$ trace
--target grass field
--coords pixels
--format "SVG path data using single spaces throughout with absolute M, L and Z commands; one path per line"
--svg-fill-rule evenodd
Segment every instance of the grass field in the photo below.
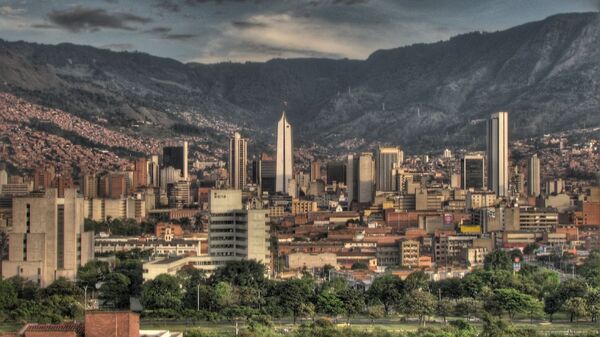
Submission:
M 188 322 L 156 321 L 142 320 L 141 325 L 141 329 L 152 330 L 160 330 L 183 331 L 194 329 L 205 331 L 227 333 L 235 333 L 235 324 L 227 322 Z M 567 322 L 553 323 L 544 322 L 531 324 L 523 321 L 512 323 L 520 327 L 531 327 L 548 334 L 553 333 L 560 333 L 565 334 L 591 332 L 596 331 L 600 336 L 600 324 L 596 324 L 581 322 L 572 324 Z M 392 332 L 415 331 L 420 327 L 416 322 L 401 322 L 400 319 L 389 319 L 384 322 L 380 321 L 372 324 L 365 319 L 360 319 L 350 325 L 353 329 L 370 331 L 377 328 Z M 17 331 L 23 326 L 13 323 L 0 323 L 0 333 Z M 295 328 L 292 322 L 274 322 L 275 329 L 280 331 L 287 330 L 291 330 Z M 427 327 L 443 327 L 443 323 L 428 323 Z M 340 321 L 338 326 L 345 326 L 345 322 Z M 243 328 L 244 324 L 240 322 L 239 327 Z M 480 326 L 478 322 L 473 324 Z

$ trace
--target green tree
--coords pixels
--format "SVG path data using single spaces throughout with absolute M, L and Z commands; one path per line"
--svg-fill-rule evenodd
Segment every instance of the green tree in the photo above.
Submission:
M 404 283 L 404 291 L 409 292 L 415 290 L 427 290 L 429 283 L 429 278 L 425 272 L 421 271 L 417 271 L 408 275 Z
M 335 317 L 339 315 L 344 313 L 344 304 L 341 299 L 337 296 L 336 292 L 331 288 L 326 288 L 320 292 L 317 296 L 316 301 L 316 308 L 317 312 Z
M 449 316 L 455 311 L 455 305 L 453 301 L 449 299 L 443 298 L 443 299 L 437 302 L 436 309 L 436 314 L 441 317 L 443 318 L 444 324 L 446 324 L 447 318 Z
M 356 262 L 352 264 L 351 269 L 354 270 L 366 270 L 368 269 L 368 265 L 366 263 L 362 262 Z
M 552 323 L 554 314 L 560 311 L 562 306 L 563 302 L 562 298 L 558 295 L 559 294 L 555 292 L 553 293 L 547 294 L 544 298 L 544 312 L 549 315 L 550 323 L 551 321 Z
M 592 288 L 588 293 L 586 297 L 587 309 L 588 307 L 589 315 L 591 316 L 592 322 L 596 322 L 598 318 L 600 315 L 600 289 L 596 288 Z
M 518 290 L 509 288 L 509 289 L 495 289 L 490 300 L 486 303 L 485 308 L 489 311 L 500 314 L 506 311 L 511 321 L 512 321 L 516 313 L 528 313 L 530 309 L 538 307 L 535 299 L 529 295 L 521 293 Z
M 6 280 L 0 280 L 0 311 L 4 312 L 8 309 L 13 307 L 17 302 L 17 292 L 12 283 Z
M 418 290 L 414 290 L 406 294 L 401 302 L 401 306 L 402 312 L 408 315 L 414 315 L 418 317 L 419 323 L 425 325 L 426 317 L 435 313 L 436 305 L 436 301 L 435 297 L 431 294 L 425 291 Z
M 41 290 L 42 296 L 46 297 L 50 297 L 54 295 L 69 296 L 76 298 L 83 298 L 83 290 L 80 288 L 73 282 L 63 277 L 60 277 L 47 287 Z
M 139 296 L 143 282 L 143 274 L 142 261 L 137 259 L 126 259 L 118 262 L 116 266 L 114 271 L 120 273 L 124 275 L 130 280 L 129 287 L 129 291 L 132 296 Z
M 477 299 L 469 297 L 465 297 L 458 300 L 455 306 L 455 310 L 456 314 L 469 320 L 476 314 L 481 312 L 483 308 L 483 305 L 481 301 Z
M 314 285 L 312 279 L 294 279 L 281 282 L 278 283 L 275 294 L 278 298 L 280 306 L 290 311 L 293 317 L 294 325 L 296 322 L 298 317 L 311 313 L 314 307 L 310 301 L 314 294 Z
M 77 274 L 77 279 L 79 284 L 83 287 L 87 287 L 91 289 L 95 289 L 96 284 L 102 280 L 105 275 L 109 273 L 109 267 L 107 262 L 94 260 L 88 262 L 83 266 L 79 267 Z
M 142 287 L 140 301 L 145 308 L 153 310 L 160 309 L 166 309 L 177 310 L 181 307 L 183 297 L 179 282 L 177 278 L 173 276 L 165 274 L 158 275 L 154 280 L 146 282 Z
M 487 270 L 505 270 L 512 271 L 512 265 L 513 261 L 512 261 L 510 253 L 500 250 L 495 250 L 486 255 L 484 262 L 484 268 Z
M 585 299 L 581 297 L 573 297 L 566 300 L 561 308 L 570 315 L 570 322 L 573 323 L 575 319 L 582 317 L 588 316 L 588 310 L 587 303 Z
M 399 304 L 402 299 L 402 293 L 404 289 L 403 281 L 398 277 L 391 275 L 385 275 L 375 279 L 372 284 L 367 293 L 368 299 L 370 300 L 371 304 L 378 303 L 383 305 L 386 316 L 390 313 L 390 309 Z
M 347 288 L 339 292 L 338 291 L 338 296 L 341 300 L 343 304 L 343 310 L 345 313 L 347 318 L 347 322 L 349 322 L 351 317 L 362 312 L 365 306 L 365 298 L 363 292 L 360 291 L 351 287 L 345 287 Z
M 265 277 L 266 271 L 265 267 L 262 263 L 252 260 L 243 260 L 241 261 L 235 261 L 229 262 L 224 266 L 217 269 L 211 278 L 211 283 L 216 284 L 220 282 L 228 282 L 235 286 L 243 286 L 263 288 L 265 284 Z
M 128 277 L 123 274 L 116 272 L 107 274 L 99 290 L 100 292 L 99 298 L 104 301 L 110 307 L 118 309 L 122 309 L 129 308 L 130 288 L 130 281 Z

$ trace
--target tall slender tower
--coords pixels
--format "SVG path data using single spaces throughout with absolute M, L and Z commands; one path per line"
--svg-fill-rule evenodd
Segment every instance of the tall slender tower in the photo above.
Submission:
M 276 192 L 288 193 L 288 181 L 293 178 L 293 162 L 292 129 L 291 125 L 288 122 L 284 111 L 281 118 L 278 123 L 277 134 L 276 166 Z
M 527 184 L 528 188 L 527 191 L 530 196 L 539 196 L 541 192 L 540 175 L 540 160 L 536 153 L 529 159 L 528 166 Z
M 508 112 L 499 112 L 492 115 L 488 121 L 487 132 L 487 151 L 488 173 L 488 188 L 496 193 L 496 197 L 503 197 L 508 195 L 508 185 L 509 181 L 508 176 Z
M 229 172 L 229 186 L 234 189 L 242 189 L 246 186 L 247 180 L 247 139 L 241 138 L 240 134 L 236 131 L 233 138 L 230 139 L 228 168 Z
M 376 152 L 376 191 L 394 191 L 394 179 L 393 170 L 399 168 L 403 160 L 400 148 L 398 147 L 383 147 L 379 146 Z

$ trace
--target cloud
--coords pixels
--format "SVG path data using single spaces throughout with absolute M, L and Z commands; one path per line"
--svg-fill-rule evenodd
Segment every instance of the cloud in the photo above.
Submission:
M 0 15 L 5 16 L 12 16 L 21 14 L 25 12 L 25 9 L 21 8 L 15 8 L 9 5 L 4 5 L 6 6 L 0 6 Z
M 167 11 L 174 12 L 178 12 L 180 11 L 180 7 L 178 3 L 177 3 L 173 0 L 159 0 L 155 7 L 157 7 Z
M 115 43 L 113 44 L 108 44 L 100 46 L 98 46 L 98 48 L 114 50 L 119 51 L 132 50 L 135 48 L 133 44 L 129 43 Z
M 162 39 L 173 40 L 189 40 L 194 38 L 198 36 L 195 34 L 187 34 L 183 33 L 181 34 L 165 34 L 161 36 Z
M 240 20 L 238 21 L 233 21 L 232 24 L 235 27 L 239 29 L 244 29 L 261 28 L 265 28 L 269 26 L 266 23 L 262 22 L 255 22 Z
M 64 10 L 54 10 L 48 14 L 48 18 L 51 22 L 60 27 L 73 32 L 88 31 L 97 31 L 104 28 L 126 30 L 136 30 L 130 24 L 145 24 L 153 21 L 150 18 L 138 16 L 133 14 L 121 12 L 109 12 L 104 9 L 98 8 L 86 8 L 79 6 Z
M 169 33 L 172 29 L 168 27 L 154 27 L 154 28 L 144 31 L 144 33 L 159 34 L 164 34 Z

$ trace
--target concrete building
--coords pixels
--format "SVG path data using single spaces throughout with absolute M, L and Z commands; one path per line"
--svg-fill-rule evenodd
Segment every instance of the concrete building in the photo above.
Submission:
M 148 184 L 148 165 L 147 161 L 145 157 L 137 158 L 134 164 L 133 185 L 134 190 L 140 187 L 147 186 Z
M 186 205 L 190 205 L 192 200 L 191 201 L 190 186 L 190 182 L 186 180 L 180 180 L 173 183 L 168 184 L 166 189 L 167 194 L 168 204 L 169 208 L 182 208 Z
M 482 191 L 468 191 L 466 196 L 465 203 L 465 207 L 467 210 L 474 209 L 485 208 L 494 206 L 496 199 L 496 195 L 494 192 Z
M 288 122 L 284 112 L 278 123 L 277 132 L 276 164 L 276 187 L 275 191 L 287 194 L 288 192 L 288 188 L 289 180 L 293 178 L 294 163 L 293 161 L 292 128 Z
M 149 160 L 147 162 L 147 186 L 157 187 L 161 186 L 159 185 L 160 173 L 160 164 L 158 155 L 151 155 Z
M 237 132 L 235 132 L 233 138 L 230 139 L 229 148 L 228 168 L 229 172 L 229 186 L 234 189 L 243 189 L 247 183 L 247 139 L 241 138 L 241 135 Z
M 163 147 L 163 156 L 162 160 L 164 168 L 171 167 L 180 171 L 180 179 L 188 180 L 188 142 L 184 141 L 182 145 L 178 146 L 169 146 Z
M 487 161 L 488 165 L 487 169 L 488 189 L 494 191 L 498 197 L 503 197 L 508 196 L 509 179 L 508 172 L 508 112 L 499 112 L 492 115 L 488 122 L 487 129 Z
M 13 228 L 9 236 L 9 252 L 8 259 L 2 262 L 2 274 L 3 278 L 18 276 L 31 280 L 40 286 L 45 287 L 60 277 L 72 279 L 76 278 L 77 268 L 85 264 L 94 257 L 93 248 L 93 232 L 84 232 L 83 198 L 79 197 L 75 189 L 66 189 L 64 197 L 59 199 L 57 189 L 49 189 L 42 193 L 38 193 L 14 198 L 12 213 Z
M 461 184 L 460 185 L 462 189 L 469 189 L 480 190 L 485 189 L 484 177 L 485 167 L 485 161 L 483 156 L 477 155 L 466 155 L 461 158 L 461 177 L 460 175 Z
M 316 212 L 318 211 L 317 202 L 309 200 L 305 200 L 293 199 L 292 202 L 291 207 L 291 211 L 292 215 L 305 214 L 309 213 Z
M 310 176 L 310 181 L 314 181 L 322 179 L 321 178 L 321 162 L 319 161 L 311 161 Z
M 405 268 L 414 268 L 419 266 L 420 252 L 420 245 L 419 241 L 415 240 L 403 240 L 399 242 L 400 252 L 400 265 Z
M 373 158 L 371 153 L 361 153 L 358 159 L 358 167 L 357 184 L 358 188 L 357 201 L 360 203 L 372 203 L 374 195 L 373 185 L 374 171 L 374 167 Z
M 209 256 L 214 257 L 230 256 L 239 259 L 253 259 L 266 264 L 270 259 L 269 242 L 268 210 L 259 209 L 245 210 L 242 203 L 242 195 L 240 190 L 211 190 L 209 204 L 210 215 L 209 220 Z
M 393 171 L 401 166 L 403 159 L 402 152 L 399 147 L 380 147 L 377 148 L 375 160 L 376 174 L 376 191 L 392 191 L 396 190 L 395 185 L 395 176 L 393 175 Z
M 541 191 L 540 174 L 540 161 L 536 153 L 528 160 L 527 173 L 528 171 L 527 180 L 527 191 L 528 195 L 536 197 L 540 195 Z

